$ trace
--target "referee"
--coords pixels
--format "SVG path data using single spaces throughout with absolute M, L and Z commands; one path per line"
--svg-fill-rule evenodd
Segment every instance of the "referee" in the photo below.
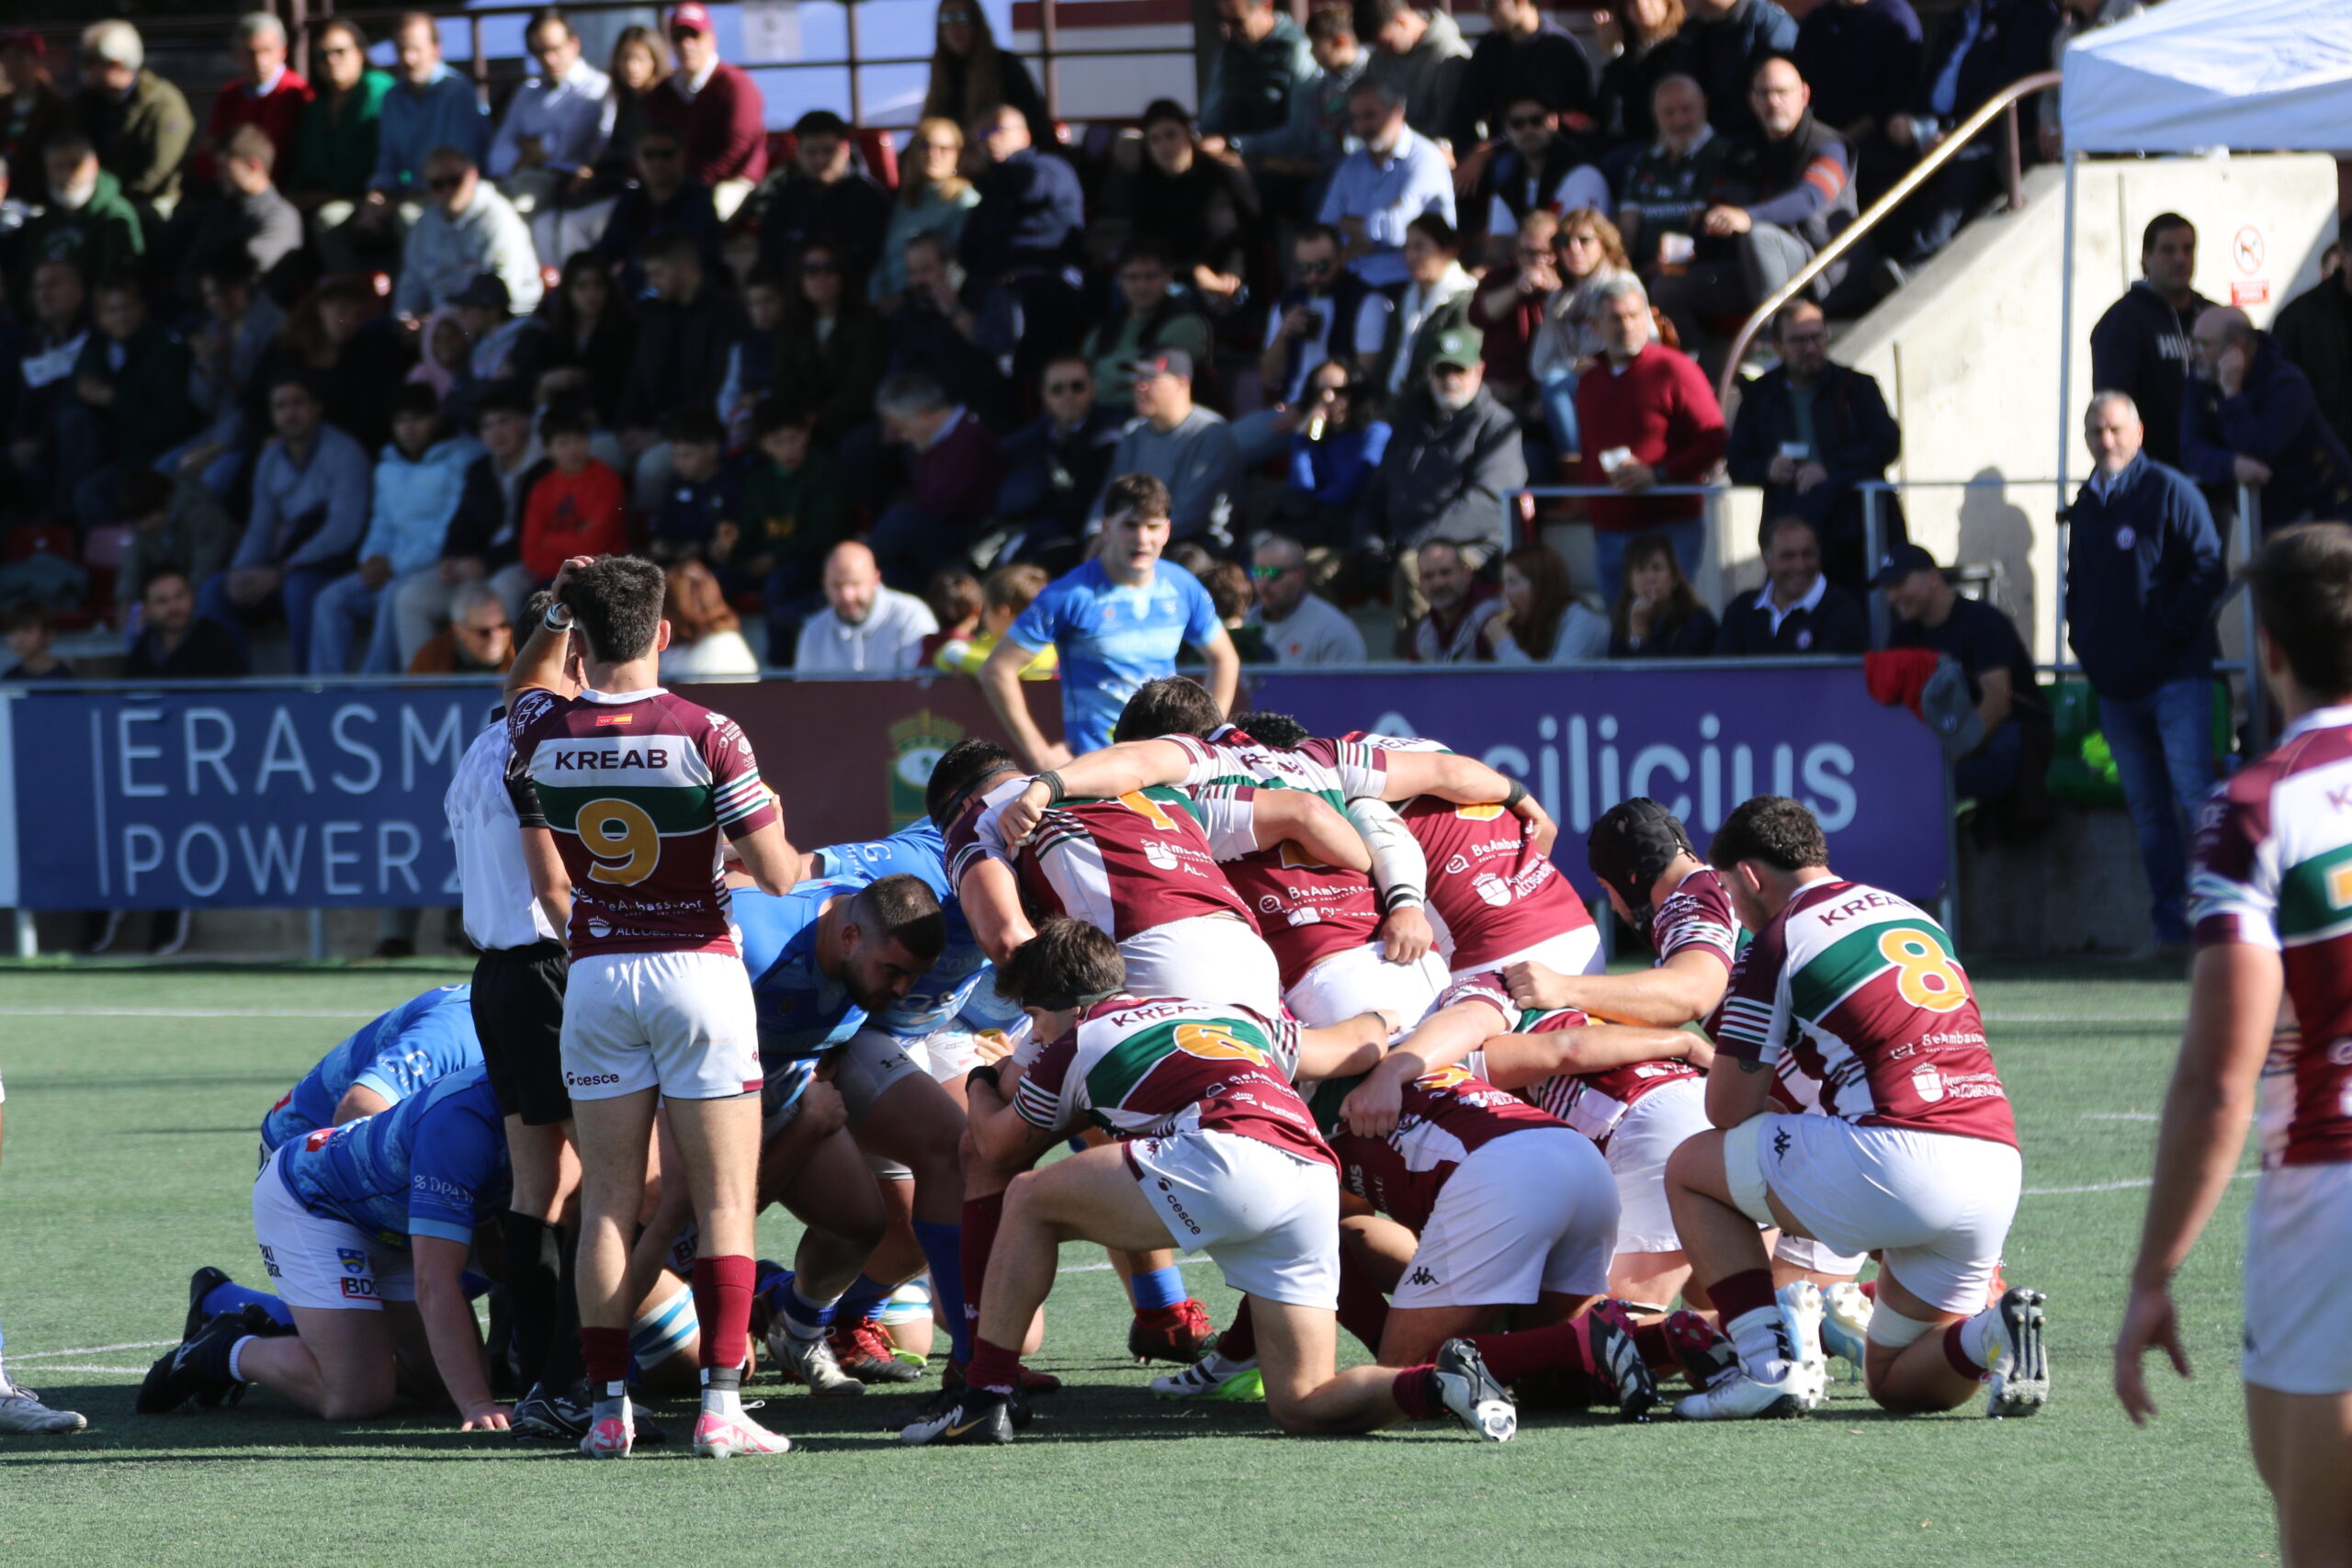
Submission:
M 480 951 L 472 981 L 471 1009 L 488 1074 L 503 1114 L 513 1171 L 512 1205 L 503 1221 L 503 1258 L 521 1380 L 529 1391 L 514 1412 L 513 1429 L 526 1436 L 576 1442 L 588 1425 L 578 1340 L 576 1294 L 572 1287 L 574 1238 L 556 1223 L 579 1185 L 579 1165 L 570 1147 L 571 1103 L 558 1055 L 568 968 L 567 949 L 535 897 L 506 776 L 511 748 L 502 706 L 464 754 L 444 800 L 459 874 L 464 930 Z M 575 637 L 563 671 L 571 695 L 582 684 L 581 653 Z M 543 590 L 530 600 L 526 622 L 536 626 L 553 597 Z

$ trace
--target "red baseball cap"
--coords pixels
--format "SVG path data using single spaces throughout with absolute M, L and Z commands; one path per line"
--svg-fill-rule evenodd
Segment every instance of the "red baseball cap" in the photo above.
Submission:
M 37 59 L 45 59 L 48 51 L 45 39 L 41 34 L 32 28 L 17 28 L 0 33 L 0 50 L 13 48 L 24 50 Z
M 698 0 L 684 0 L 672 10 L 668 29 L 673 33 L 683 30 L 691 31 L 707 35 L 714 30 L 709 10 Z

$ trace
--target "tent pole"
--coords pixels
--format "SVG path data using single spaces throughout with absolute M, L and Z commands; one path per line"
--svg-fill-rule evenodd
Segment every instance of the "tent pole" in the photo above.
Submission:
M 2058 447 L 2055 467 L 2057 499 L 2052 520 L 2067 506 L 2068 463 L 2073 442 L 2070 412 L 2075 250 L 2077 154 L 2070 145 L 2061 151 L 2064 163 L 2063 198 L 2064 205 L 2062 271 L 2061 342 L 2057 406 Z M 2064 576 L 2066 566 L 2064 534 L 2061 529 L 2056 575 L 2059 590 L 2053 596 L 2055 636 L 2052 659 L 2063 662 L 2066 650 Z

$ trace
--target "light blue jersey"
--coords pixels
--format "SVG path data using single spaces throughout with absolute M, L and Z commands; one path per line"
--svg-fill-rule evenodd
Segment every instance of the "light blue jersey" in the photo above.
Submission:
M 815 852 L 820 874 L 834 882 L 862 887 L 890 874 L 913 874 L 924 882 L 939 898 L 945 919 L 946 939 L 939 958 L 905 997 L 874 1019 L 875 1025 L 900 1041 L 919 1041 L 960 1023 L 967 1029 L 1009 1028 L 1023 1016 L 1019 1009 L 996 996 L 991 967 L 947 883 L 943 836 L 933 823 L 922 819 L 883 840 L 831 845 Z
M 470 1013 L 469 985 L 432 989 L 376 1018 L 333 1048 L 266 1115 L 260 1130 L 264 1157 L 285 1143 L 333 1123 L 334 1111 L 349 1088 L 366 1087 L 396 1105 L 448 1075 L 482 1062 L 482 1055 Z
M 370 1233 L 386 1246 L 405 1247 L 413 1235 L 468 1244 L 481 1221 L 502 1213 L 508 1204 L 511 1173 L 501 1111 L 483 1068 L 480 1065 L 449 1076 L 381 1113 L 312 1134 L 286 1146 L 277 1158 L 279 1178 L 296 1201 L 312 1213 L 342 1220 Z
M 1066 743 L 1074 755 L 1106 747 L 1125 702 L 1146 682 L 1174 674 L 1176 655 L 1185 643 L 1204 647 L 1221 625 L 1208 593 L 1188 571 L 1167 561 L 1157 562 L 1155 581 L 1143 589 L 1114 584 L 1098 561 L 1090 560 L 1049 585 L 1015 621 L 1007 636 L 1033 651 L 1055 647 L 1059 654 Z

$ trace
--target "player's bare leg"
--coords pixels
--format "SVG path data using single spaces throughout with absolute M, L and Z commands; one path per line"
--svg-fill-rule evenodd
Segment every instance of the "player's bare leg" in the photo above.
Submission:
M 698 1358 L 704 1383 L 703 1409 L 697 1419 L 695 1446 L 697 1455 L 785 1452 L 787 1443 L 747 1420 L 739 1402 L 741 1370 L 748 1356 L 748 1318 L 753 1285 L 758 1167 L 763 1115 L 761 1097 L 755 1092 L 703 1100 L 672 1098 L 669 1111 L 686 1184 L 693 1198 L 699 1235 L 693 1283 L 702 1330 Z
M 1336 1372 L 1337 1314 L 1328 1309 L 1280 1303 L 1252 1294 L 1247 1297 L 1257 1333 L 1259 1363 L 1269 1415 L 1283 1431 L 1296 1435 L 1362 1433 L 1408 1420 L 1435 1418 L 1451 1413 L 1486 1440 L 1505 1441 L 1516 1431 L 1516 1413 L 1502 1387 L 1488 1374 L 1476 1349 L 1465 1339 L 1449 1338 L 1435 1351 L 1431 1361 L 1401 1369 L 1372 1363 Z
M 1693 1271 L 1686 1251 L 1617 1253 L 1611 1261 L 1609 1287 L 1611 1295 L 1623 1301 L 1663 1307 L 1668 1306 L 1684 1292 Z
M 2352 1393 L 2292 1394 L 2250 1383 L 2245 1386 L 2253 1454 L 2258 1473 L 2272 1495 L 2285 1568 L 2352 1568 Z
M 649 1149 L 653 1129 L 655 1091 L 649 1089 L 610 1099 L 575 1101 L 574 1122 L 582 1166 L 581 1213 L 578 1265 L 581 1320 L 583 1329 L 628 1330 L 628 1312 L 640 1292 L 629 1291 L 630 1254 L 645 1199 Z
M 1342 1245 L 1351 1248 L 1357 1261 L 1384 1293 L 1393 1292 L 1411 1261 L 1419 1239 L 1409 1228 L 1385 1215 L 1368 1213 L 1346 1214 L 1341 1223 Z
M 292 1307 L 296 1334 L 248 1339 L 240 1351 L 237 1377 L 266 1388 L 325 1420 L 341 1422 L 373 1418 L 391 1409 L 397 1393 L 397 1360 L 393 1335 L 382 1311 Z
M 1710 1129 L 1687 1138 L 1668 1160 L 1666 1179 L 1669 1206 L 1695 1281 L 1712 1299 L 1740 1360 L 1737 1371 L 1681 1402 L 1681 1414 L 1693 1418 L 1758 1416 L 1792 1416 L 1818 1403 L 1822 1391 L 1800 1362 L 1779 1308 L 1764 1233 L 1733 1201 L 1725 1168 L 1724 1131 Z M 1774 1217 L 1787 1229 L 1791 1219 L 1773 1203 Z

